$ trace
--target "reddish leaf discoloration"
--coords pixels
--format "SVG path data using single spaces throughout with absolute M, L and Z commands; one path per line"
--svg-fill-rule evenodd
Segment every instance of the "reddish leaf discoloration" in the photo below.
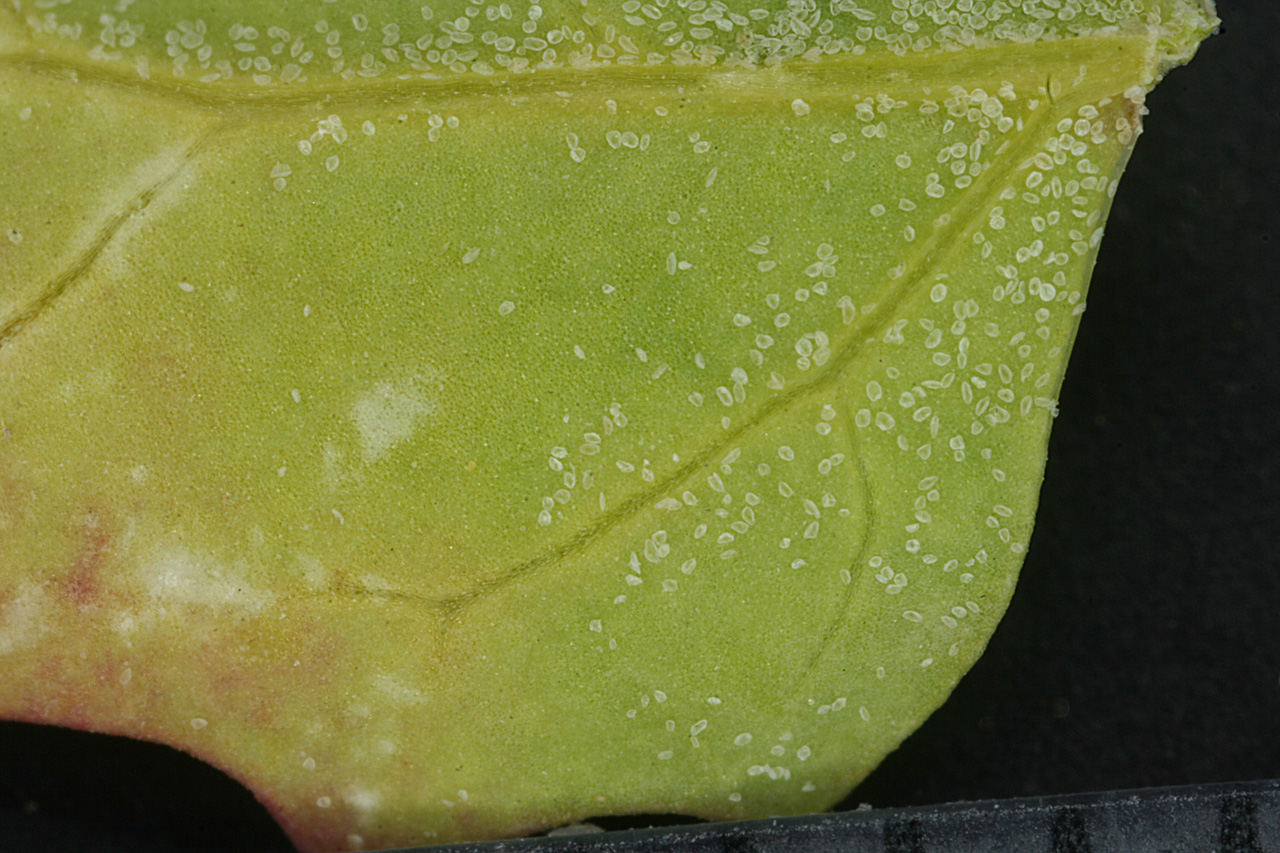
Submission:
M 63 594 L 69 603 L 83 610 L 96 604 L 102 592 L 102 569 L 113 554 L 112 537 L 106 523 L 106 515 L 102 510 L 92 509 L 84 513 L 75 525 L 77 529 L 73 536 L 79 541 L 72 563 L 71 571 L 63 583 Z
M 29 721 L 63 726 L 86 731 L 104 731 L 102 716 L 85 697 L 90 695 L 76 666 L 61 658 L 48 658 L 40 661 L 35 670 L 36 677 L 43 686 L 40 692 L 41 700 L 30 708 L 29 714 L 22 716 Z
M 205 674 L 203 689 L 211 701 L 223 706 L 236 709 L 236 713 L 249 727 L 269 731 L 276 725 L 278 712 L 288 708 L 291 697 L 301 694 L 321 697 L 328 691 L 331 676 L 340 670 L 337 636 L 318 619 L 300 615 L 293 619 L 285 635 L 296 640 L 286 649 L 266 638 L 244 638 L 246 645 L 229 652 L 226 637 L 209 638 L 199 649 L 197 663 Z

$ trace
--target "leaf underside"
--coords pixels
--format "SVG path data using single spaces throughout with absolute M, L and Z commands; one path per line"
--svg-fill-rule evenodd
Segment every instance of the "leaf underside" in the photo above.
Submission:
M 839 800 L 938 705 L 981 652 L 1009 599 L 1030 533 L 1052 413 L 1114 184 L 1139 130 L 1143 93 L 1214 26 L 1213 12 L 1181 2 L 926 3 L 654 4 L 308 3 L 268 13 L 253 4 L 19 2 L 0 10 L 0 657 L 0 715 L 162 740 L 215 763 L 253 787 L 302 849 L 340 849 L 513 836 L 596 814 L 668 811 L 719 819 L 823 810 Z

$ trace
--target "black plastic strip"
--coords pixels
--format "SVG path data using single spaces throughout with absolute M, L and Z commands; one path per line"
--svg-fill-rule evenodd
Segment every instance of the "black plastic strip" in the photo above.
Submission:
M 871 810 L 727 823 L 702 824 L 419 848 L 434 853 L 728 853 L 964 853 L 971 851 L 1022 853 L 1130 853 L 1144 850 L 1165 853 L 1269 853 L 1280 850 L 1280 780 L 966 803 L 898 809 Z

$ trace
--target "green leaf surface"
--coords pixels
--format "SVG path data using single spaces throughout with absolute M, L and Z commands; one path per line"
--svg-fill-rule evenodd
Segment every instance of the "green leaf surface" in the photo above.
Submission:
M 837 802 L 940 703 L 981 652 L 1010 598 L 1031 530 L 1055 402 L 1115 183 L 1140 131 L 1144 93 L 1216 25 L 1212 10 L 1183 0 L 885 0 L 577 3 L 395 2 L 15 2 L 0 11 L 0 716 L 164 741 L 210 761 L 247 783 L 307 851 L 512 836 L 600 814 L 672 812 L 721 819 L 817 811 Z

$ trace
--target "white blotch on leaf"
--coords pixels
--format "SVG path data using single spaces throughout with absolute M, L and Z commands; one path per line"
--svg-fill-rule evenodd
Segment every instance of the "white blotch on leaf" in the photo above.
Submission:
M 161 604 L 181 604 L 205 607 L 231 607 L 257 613 L 275 597 L 270 593 L 254 589 L 236 568 L 224 565 L 212 557 L 195 553 L 180 545 L 162 551 L 139 567 L 139 573 L 144 586 L 154 600 Z
M 39 585 L 26 583 L 19 587 L 17 595 L 0 606 L 0 655 L 35 646 L 41 634 L 49 630 L 45 617 L 47 606 L 45 591 Z
M 375 462 L 398 443 L 412 436 L 423 420 L 436 410 L 436 402 L 428 396 L 422 385 L 436 378 L 436 373 L 418 374 L 405 380 L 381 382 L 358 397 L 351 411 L 351 418 L 356 427 L 363 456 L 367 463 Z

